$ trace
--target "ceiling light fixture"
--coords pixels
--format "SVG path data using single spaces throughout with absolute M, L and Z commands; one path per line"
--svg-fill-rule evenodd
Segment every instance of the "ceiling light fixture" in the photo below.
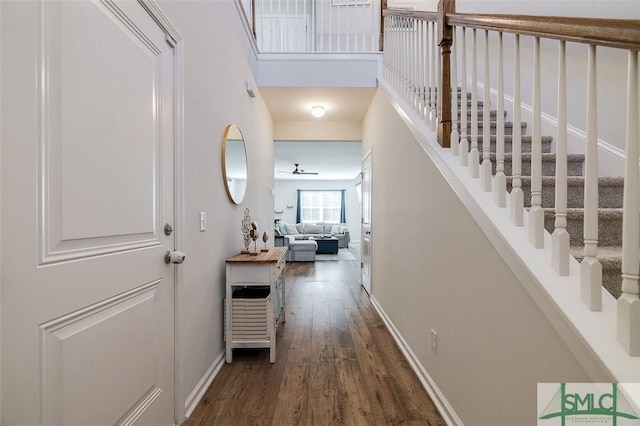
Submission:
M 325 114 L 325 109 L 323 106 L 319 105 L 316 105 L 311 108 L 311 113 L 314 117 L 319 118 L 323 117 Z

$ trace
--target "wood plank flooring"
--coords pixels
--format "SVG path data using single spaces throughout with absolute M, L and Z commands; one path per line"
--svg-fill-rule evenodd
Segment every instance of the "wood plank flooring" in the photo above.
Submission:
M 275 364 L 269 364 L 269 349 L 234 349 L 233 363 L 225 364 L 184 426 L 208 425 L 446 425 L 369 301 L 367 294 L 358 283 L 359 261 L 320 261 L 287 263 L 287 292 L 286 323 L 279 325 L 277 337 L 277 359 Z

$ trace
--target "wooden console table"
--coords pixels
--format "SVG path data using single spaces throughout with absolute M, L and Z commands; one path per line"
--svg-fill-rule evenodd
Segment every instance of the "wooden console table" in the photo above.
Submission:
M 257 255 L 241 254 L 226 260 L 225 334 L 226 348 L 226 363 L 232 362 L 232 348 L 270 348 L 270 362 L 274 364 L 276 357 L 276 333 L 277 323 L 285 321 L 285 286 L 286 264 L 285 259 L 286 247 L 273 247 L 267 252 L 261 252 Z M 243 289 L 250 291 L 252 287 L 268 287 L 268 293 L 257 298 L 243 299 L 233 297 L 234 290 Z M 234 314 L 234 304 L 236 309 Z

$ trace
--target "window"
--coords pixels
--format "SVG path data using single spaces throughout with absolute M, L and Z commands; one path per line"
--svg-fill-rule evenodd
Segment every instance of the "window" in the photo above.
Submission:
M 343 196 L 345 195 L 343 190 L 314 191 L 304 190 L 299 190 L 299 198 L 300 218 L 299 222 L 306 223 L 342 223 L 345 221 Z

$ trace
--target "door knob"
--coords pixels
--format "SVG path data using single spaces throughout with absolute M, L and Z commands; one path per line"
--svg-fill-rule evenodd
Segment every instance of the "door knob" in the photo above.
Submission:
M 181 264 L 185 261 L 186 256 L 184 252 L 179 251 L 175 250 L 177 251 L 168 251 L 166 252 L 164 257 L 165 263 Z

